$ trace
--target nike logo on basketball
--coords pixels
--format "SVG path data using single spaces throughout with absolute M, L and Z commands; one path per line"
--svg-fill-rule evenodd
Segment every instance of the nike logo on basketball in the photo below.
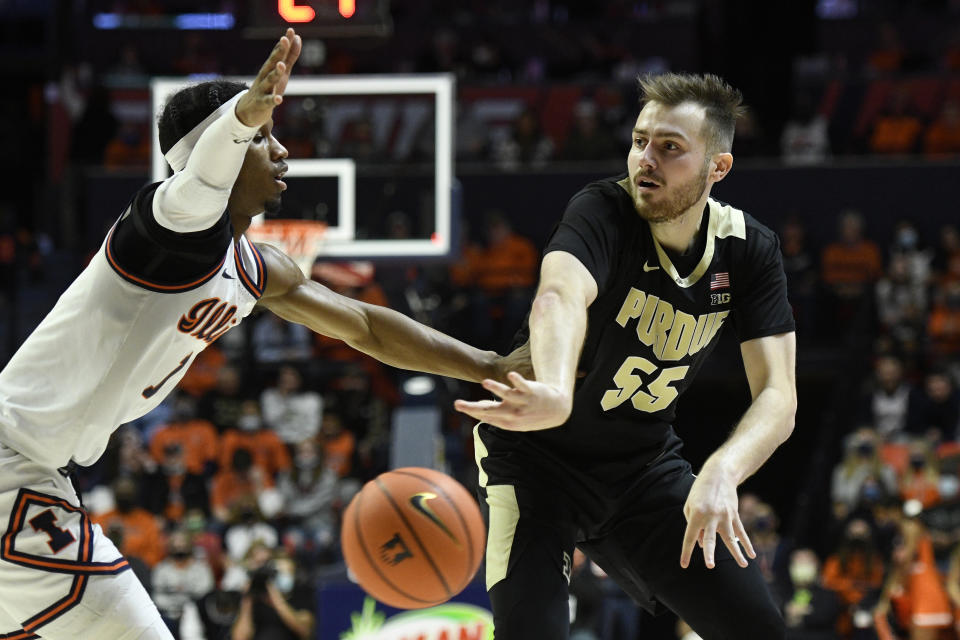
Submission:
M 443 531 L 453 542 L 459 546 L 460 542 L 445 524 L 435 513 L 427 503 L 427 501 L 437 498 L 436 494 L 428 492 L 421 492 L 411 496 L 410 502 L 414 509 L 426 517 Z
M 222 272 L 222 274 L 223 278 L 228 279 L 235 279 L 234 277 L 230 275 L 226 272 Z
M 643 266 L 644 273 L 645 272 L 650 272 L 655 270 L 659 270 L 661 268 L 658 266 L 651 266 L 647 263 L 645 262 Z

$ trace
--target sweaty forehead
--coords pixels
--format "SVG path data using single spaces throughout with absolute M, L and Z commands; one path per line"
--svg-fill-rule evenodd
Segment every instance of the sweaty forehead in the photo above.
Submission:
M 706 113 L 705 107 L 692 102 L 685 102 L 675 106 L 669 106 L 656 102 L 651 101 L 644 106 L 636 120 L 635 129 L 654 136 L 663 136 L 671 134 L 676 134 L 689 140 L 704 143 L 703 128 Z

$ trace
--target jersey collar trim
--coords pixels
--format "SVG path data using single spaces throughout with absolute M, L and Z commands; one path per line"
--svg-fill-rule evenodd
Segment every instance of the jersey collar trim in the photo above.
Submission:
M 709 213 L 706 243 L 703 256 L 689 276 L 681 277 L 665 251 L 651 232 L 651 237 L 661 265 L 665 271 L 676 284 L 682 288 L 688 288 L 696 284 L 708 269 L 712 261 L 715 249 L 715 242 L 719 217 L 716 210 L 716 203 L 708 197 L 708 209 Z

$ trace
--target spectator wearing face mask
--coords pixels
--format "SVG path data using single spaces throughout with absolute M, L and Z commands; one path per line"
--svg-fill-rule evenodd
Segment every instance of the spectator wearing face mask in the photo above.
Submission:
M 790 582 L 786 587 L 783 594 L 782 608 L 787 629 L 786 640 L 835 640 L 839 637 L 837 633 L 837 626 L 843 606 L 835 592 L 822 586 L 819 574 L 819 560 L 815 552 L 809 549 L 797 549 L 791 554 L 789 570 Z
M 304 389 L 302 377 L 296 367 L 284 366 L 279 369 L 275 387 L 265 389 L 261 395 L 261 407 L 264 420 L 279 436 L 284 443 L 291 445 L 317 435 L 323 408 L 322 397 L 318 393 Z
M 305 640 L 312 637 L 315 621 L 311 612 L 315 605 L 313 592 L 298 575 L 297 566 L 291 558 L 282 552 L 277 552 L 271 561 L 259 567 L 251 567 L 249 585 L 241 601 L 239 613 L 231 631 L 231 640 Z
M 926 375 L 922 389 L 912 397 L 909 418 L 909 430 L 919 436 L 933 436 L 940 440 L 957 439 L 960 423 L 960 396 L 949 373 L 945 370 L 935 369 Z
M 159 465 L 163 465 L 165 461 L 165 452 L 169 450 L 170 445 L 178 445 L 183 454 L 187 472 L 195 475 L 210 476 L 216 466 L 218 438 L 215 428 L 208 421 L 197 418 L 196 411 L 196 403 L 191 397 L 181 394 L 175 399 L 172 420 L 156 431 L 150 441 L 150 453 Z
M 902 473 L 899 484 L 901 500 L 916 500 L 926 509 L 940 502 L 939 477 L 938 463 L 928 444 L 922 440 L 917 440 L 910 444 L 908 466 Z
M 235 427 L 226 431 L 222 437 L 222 443 L 220 453 L 220 465 L 223 469 L 229 466 L 235 451 L 239 449 L 246 449 L 252 453 L 254 466 L 260 469 L 266 477 L 275 478 L 278 473 L 289 470 L 291 465 L 291 459 L 287 448 L 279 437 L 263 423 L 260 413 L 259 404 L 254 400 L 248 400 L 243 402 Z
M 856 509 L 867 491 L 877 498 L 897 494 L 897 482 L 896 473 L 889 467 L 883 463 L 878 453 L 878 439 L 875 432 L 868 428 L 861 428 L 849 437 L 846 443 L 844 458 L 833 471 L 831 485 L 831 492 L 834 514 L 839 519 L 845 518 Z
M 122 531 L 122 545 L 119 549 L 124 556 L 135 556 L 143 560 L 148 566 L 153 567 L 164 557 L 165 551 L 161 529 L 155 516 L 146 510 L 138 506 L 138 486 L 134 478 L 122 477 L 115 481 L 113 488 L 115 507 L 114 509 L 93 518 L 93 523 L 99 525 L 105 531 L 115 527 Z
M 852 606 L 860 603 L 867 594 L 881 588 L 884 574 L 884 559 L 876 549 L 869 524 L 864 519 L 856 518 L 847 522 L 844 535 L 835 552 L 826 559 L 823 568 L 823 585 L 837 593 L 846 606 Z
M 918 504 L 912 501 L 904 504 L 904 513 L 910 515 L 902 519 L 899 543 L 894 549 L 891 570 L 874 613 L 875 626 L 879 640 L 896 640 L 900 637 L 907 637 L 913 640 L 934 640 L 941 637 L 941 632 L 952 626 L 953 617 L 949 598 L 936 564 L 931 536 L 921 521 L 913 517 L 921 511 Z
M 275 549 L 280 541 L 275 529 L 265 521 L 254 497 L 244 497 L 235 504 L 229 518 L 229 525 L 224 534 L 224 544 L 228 558 L 234 566 L 241 560 L 247 557 L 249 553 L 259 547 L 269 550 Z M 229 569 L 223 580 L 228 582 Z
M 179 625 L 185 606 L 190 602 L 197 602 L 214 588 L 214 578 L 211 569 L 203 557 L 198 556 L 195 552 L 189 536 L 184 530 L 173 531 L 168 540 L 168 556 L 154 568 L 152 575 L 153 590 L 152 595 L 164 621 L 175 637 L 179 637 Z
M 902 361 L 894 356 L 886 355 L 878 358 L 874 364 L 874 372 L 872 379 L 863 396 L 862 416 L 864 423 L 874 425 L 879 438 L 887 441 L 902 438 L 907 426 L 911 396 L 913 391 L 912 386 L 904 378 Z
M 755 562 L 760 569 L 765 581 L 772 586 L 784 580 L 787 564 L 787 544 L 781 537 L 778 531 L 779 521 L 775 512 L 769 505 L 760 501 L 755 507 L 750 524 L 745 526 L 756 553 Z
M 324 462 L 319 446 L 312 438 L 299 443 L 296 447 L 293 467 L 287 473 L 281 474 L 278 483 L 278 490 L 282 497 L 283 506 L 282 511 L 289 524 L 284 532 L 284 541 L 287 546 L 303 553 L 322 556 L 333 548 L 337 540 L 337 513 L 353 496 L 360 488 L 360 483 L 352 479 L 341 479 L 334 468 Z

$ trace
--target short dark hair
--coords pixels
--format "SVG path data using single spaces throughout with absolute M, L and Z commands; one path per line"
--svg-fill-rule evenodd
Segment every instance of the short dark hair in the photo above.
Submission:
M 158 132 L 161 151 L 165 154 L 185 135 L 223 104 L 240 92 L 248 88 L 244 83 L 224 80 L 214 80 L 186 87 L 172 96 L 165 105 L 158 121 Z
M 746 110 L 742 105 L 743 98 L 741 92 L 730 85 L 717 75 L 709 74 L 663 73 L 665 74 L 646 74 L 638 77 L 641 105 L 654 102 L 673 107 L 685 102 L 692 102 L 706 108 L 706 115 L 703 134 L 706 140 L 708 153 L 731 152 L 737 118 L 744 114 Z

